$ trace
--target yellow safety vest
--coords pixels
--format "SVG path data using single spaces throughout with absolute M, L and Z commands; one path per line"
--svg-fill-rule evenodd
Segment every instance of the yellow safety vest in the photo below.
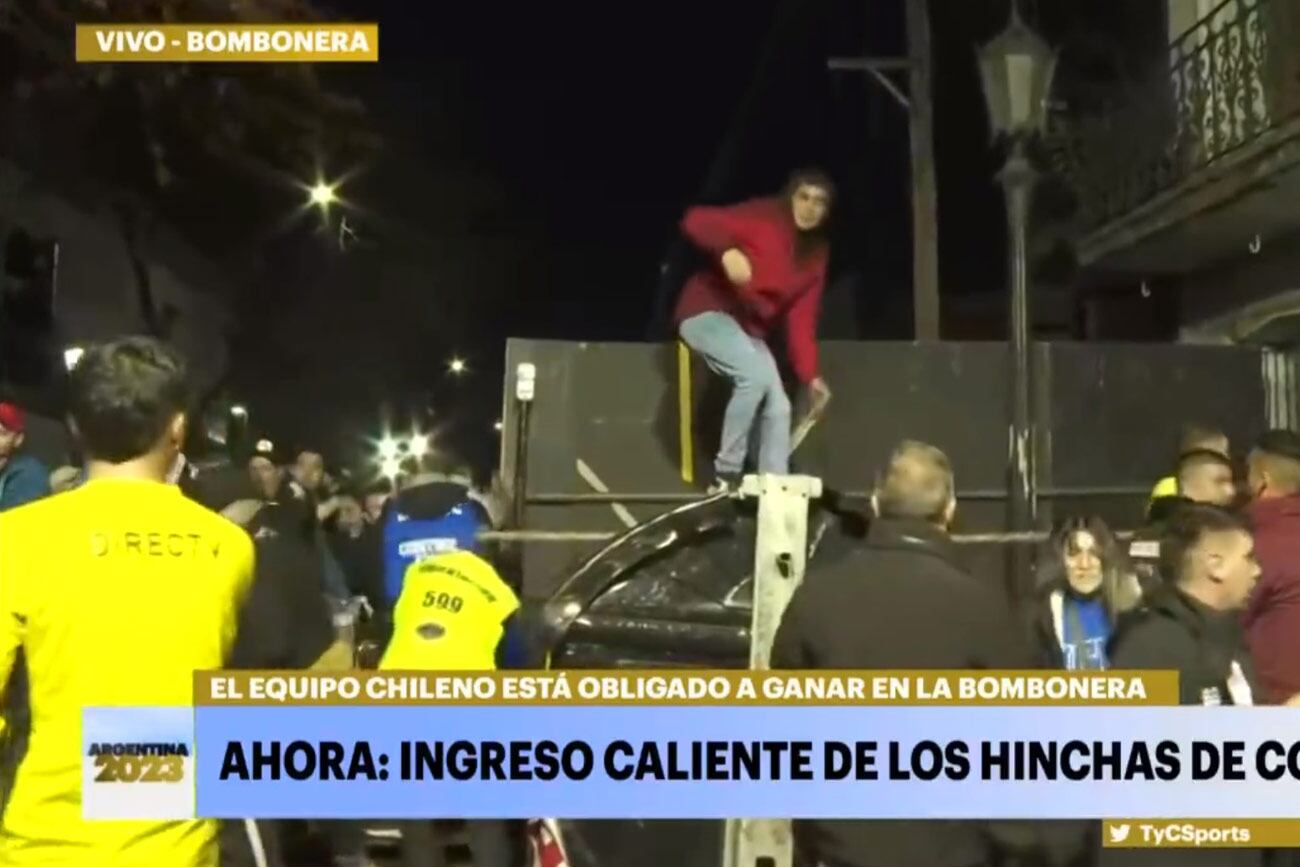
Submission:
M 495 670 L 495 651 L 503 635 L 504 622 L 520 608 L 517 596 L 487 561 L 470 552 L 461 550 L 440 554 L 413 564 L 405 573 L 401 593 L 395 607 L 393 636 L 380 663 L 380 669 L 430 670 Z
M 1159 480 L 1154 487 L 1148 501 L 1147 508 L 1148 512 L 1155 501 L 1166 497 L 1177 496 L 1179 492 L 1177 480 L 1175 476 L 1168 476 Z

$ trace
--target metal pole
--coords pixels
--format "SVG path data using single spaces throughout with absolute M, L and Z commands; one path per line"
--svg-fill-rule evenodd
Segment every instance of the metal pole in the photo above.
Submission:
M 553 531 L 519 529 L 521 530 L 483 531 L 478 534 L 479 539 L 489 541 L 523 543 L 558 543 L 609 542 L 634 531 L 613 532 L 609 531 L 577 531 L 557 530 Z M 986 545 L 990 544 L 1035 545 L 1050 539 L 1050 532 L 1038 530 L 1016 532 L 1000 532 L 957 534 L 949 537 L 953 543 L 959 545 Z M 1134 531 L 1116 531 L 1116 537 L 1122 540 L 1129 539 L 1134 535 Z
M 528 494 L 527 505 L 554 506 L 620 503 L 677 505 L 716 499 L 716 495 L 680 492 L 582 492 L 578 493 L 545 492 Z M 1151 484 L 1145 483 L 1138 485 L 1034 487 L 1035 501 L 1048 499 L 1141 497 L 1145 499 L 1150 494 Z M 1008 491 L 999 489 L 971 489 L 957 491 L 958 503 L 972 501 L 999 501 L 1008 499 Z M 840 490 L 835 492 L 842 499 L 869 500 L 872 495 L 871 490 Z
M 938 259 L 937 188 L 934 151 L 933 112 L 931 74 L 931 32 L 927 0 L 905 0 L 910 77 L 909 82 L 910 103 L 909 122 L 912 183 L 913 237 L 913 287 L 915 340 L 938 340 L 940 336 L 940 303 Z
M 805 476 L 780 476 L 763 474 L 746 476 L 741 487 L 742 496 L 758 499 L 758 512 L 756 521 L 750 641 L 749 669 L 759 671 L 770 670 L 772 644 L 786 607 L 803 579 L 806 565 L 809 503 L 822 495 L 821 479 Z M 725 826 L 723 867 L 791 867 L 794 853 L 791 822 L 781 819 L 730 819 Z
M 519 401 L 517 408 L 516 439 L 515 448 L 514 473 L 512 481 L 512 498 L 510 514 L 510 526 L 518 528 L 524 525 L 527 500 L 528 460 L 528 443 L 530 432 L 531 401 Z
M 1010 318 L 1009 346 L 1011 358 L 1009 449 L 1009 531 L 1029 531 L 1034 525 L 1037 512 L 1033 425 L 1030 400 L 1031 388 L 1030 319 L 1028 300 L 1027 226 L 1030 197 L 1036 178 L 1036 172 L 1026 156 L 1023 140 L 1016 138 L 999 178 L 1005 195 L 1009 234 Z M 1027 580 L 1030 566 L 1027 549 L 1017 549 L 1012 559 L 1011 592 Z

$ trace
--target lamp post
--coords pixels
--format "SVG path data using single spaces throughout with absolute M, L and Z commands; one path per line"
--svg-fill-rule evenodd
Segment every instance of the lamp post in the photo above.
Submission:
M 998 178 L 1005 195 L 1009 241 L 1011 383 L 1009 439 L 1010 530 L 1030 530 L 1036 518 L 1036 475 L 1033 418 L 1030 396 L 1032 377 L 1028 288 L 1027 233 L 1030 199 L 1038 175 L 1027 155 L 1027 143 L 1043 130 L 1046 119 L 1046 104 L 1056 66 L 1056 54 L 1045 41 L 1023 23 L 1012 0 L 1011 18 L 1006 28 L 978 51 L 978 62 L 994 140 L 1007 140 L 1009 153 Z M 1015 545 L 1013 580 L 1024 580 L 1028 569 L 1028 549 Z

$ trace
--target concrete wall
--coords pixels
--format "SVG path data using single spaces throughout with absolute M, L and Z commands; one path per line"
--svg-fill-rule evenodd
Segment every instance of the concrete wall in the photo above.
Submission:
M 143 331 L 144 325 L 136 294 L 136 277 L 115 217 L 108 209 L 76 204 L 46 188 L 11 163 L 0 161 L 0 227 L 20 225 L 35 236 L 53 238 L 60 244 L 55 323 L 66 345 Z M 201 386 L 213 383 L 223 374 L 228 360 L 224 337 L 229 317 L 219 278 L 207 272 L 201 257 L 161 229 L 153 229 L 141 241 L 147 252 L 155 304 L 173 306 L 179 313 L 174 334 L 175 342 L 189 357 Z

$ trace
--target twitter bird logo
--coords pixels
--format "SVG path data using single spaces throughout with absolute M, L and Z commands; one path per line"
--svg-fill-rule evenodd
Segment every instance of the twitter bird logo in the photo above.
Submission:
M 1125 842 L 1129 838 L 1131 827 L 1129 824 L 1114 824 L 1109 826 L 1109 835 L 1111 844 L 1117 844 Z

